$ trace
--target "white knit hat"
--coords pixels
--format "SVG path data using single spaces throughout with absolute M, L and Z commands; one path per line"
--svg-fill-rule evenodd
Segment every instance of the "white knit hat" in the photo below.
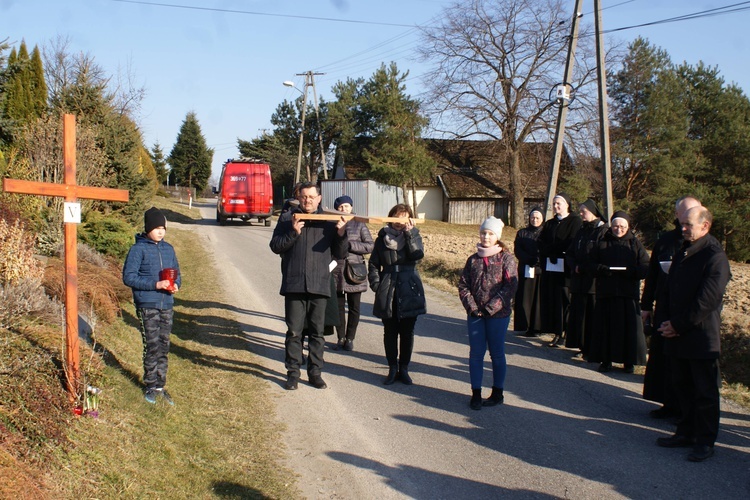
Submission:
M 489 230 L 493 232 L 499 240 L 501 238 L 502 232 L 504 225 L 503 221 L 493 216 L 489 216 L 481 225 L 480 228 L 480 232 L 485 230 Z

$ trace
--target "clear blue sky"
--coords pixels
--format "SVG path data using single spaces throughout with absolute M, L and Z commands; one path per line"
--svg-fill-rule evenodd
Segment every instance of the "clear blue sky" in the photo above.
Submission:
M 213 172 L 217 175 L 224 160 L 237 155 L 236 139 L 251 140 L 270 127 L 270 116 L 281 101 L 296 99 L 298 91 L 282 86 L 284 80 L 292 80 L 302 89 L 305 78 L 295 75 L 310 70 L 326 74 L 315 79 L 319 94 L 330 99 L 330 86 L 349 77 L 369 77 L 382 62 L 397 61 L 400 71 L 410 70 L 407 92 L 418 98 L 422 88 L 419 77 L 426 69 L 413 60 L 418 33 L 407 26 L 428 24 L 451 0 L 147 0 L 128 2 L 112 0 L 0 0 L 0 37 L 16 45 L 24 38 L 30 50 L 35 44 L 42 47 L 58 36 L 68 37 L 71 51 L 88 53 L 110 74 L 131 72 L 137 85 L 146 87 L 147 94 L 137 119 L 149 148 L 158 140 L 168 155 L 187 112 L 195 111 L 209 146 L 215 149 Z M 667 51 L 675 62 L 716 64 L 726 81 L 738 84 L 747 94 L 750 87 L 750 9 L 727 14 L 611 32 L 604 36 L 608 43 L 616 40 L 627 42 L 640 35 Z M 609 31 L 736 4 L 738 8 L 750 8 L 750 2 L 728 0 L 603 0 L 603 26 Z M 583 1 L 584 21 L 593 23 L 593 0 Z M 576 2 L 569 0 L 571 12 Z

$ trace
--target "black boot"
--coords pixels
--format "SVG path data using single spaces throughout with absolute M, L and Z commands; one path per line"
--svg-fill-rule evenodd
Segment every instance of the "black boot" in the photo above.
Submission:
M 482 406 L 483 406 L 481 394 L 481 388 L 479 389 L 472 389 L 472 396 L 469 405 L 472 410 L 481 410 Z
M 503 389 L 493 386 L 491 394 L 482 404 L 484 406 L 495 406 L 499 404 L 502 404 L 504 400 Z
M 394 364 L 389 366 L 389 372 L 385 379 L 383 383 L 385 385 L 392 385 L 397 379 L 399 374 L 398 370 L 398 366 Z
M 412 385 L 413 381 L 409 375 L 408 370 L 408 364 L 400 364 L 399 369 L 398 378 L 406 385 Z

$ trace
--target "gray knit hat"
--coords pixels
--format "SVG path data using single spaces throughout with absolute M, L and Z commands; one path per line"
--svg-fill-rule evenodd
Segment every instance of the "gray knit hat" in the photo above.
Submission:
M 489 216 L 481 225 L 480 228 L 480 232 L 485 230 L 489 230 L 493 232 L 499 240 L 501 238 L 502 232 L 504 225 L 503 221 L 493 216 Z

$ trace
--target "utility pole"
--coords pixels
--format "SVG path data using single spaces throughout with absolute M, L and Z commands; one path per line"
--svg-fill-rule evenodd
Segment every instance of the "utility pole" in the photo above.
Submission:
M 570 81 L 573 72 L 575 60 L 575 53 L 579 31 L 581 6 L 583 0 L 576 0 L 569 41 L 569 47 L 564 74 L 563 83 L 557 88 L 557 97 L 559 104 L 558 116 L 553 145 L 554 150 L 545 204 L 545 221 L 551 217 L 552 209 L 552 201 L 556 191 L 564 141 L 565 124 L 567 116 L 571 88 Z
M 303 145 L 304 130 L 305 124 L 305 119 L 307 103 L 307 92 L 308 86 L 306 77 L 304 90 L 303 95 L 303 105 L 301 119 L 301 124 L 299 142 L 297 165 L 295 175 L 294 183 L 295 187 L 299 182 L 300 178 L 301 161 L 302 159 Z M 309 167 L 308 169 L 308 182 L 309 180 Z
M 320 121 L 319 111 L 319 107 L 316 89 L 314 79 L 314 75 L 321 75 L 324 73 L 316 73 L 308 72 L 311 83 L 313 89 L 313 93 L 315 106 L 315 110 L 318 127 L 319 139 L 321 158 L 322 167 L 324 179 L 328 180 L 327 171 L 327 165 L 325 152 L 324 148 L 323 133 Z
M 600 0 L 594 0 L 597 62 L 598 106 L 600 126 L 601 158 L 602 163 L 604 214 L 608 221 L 613 211 L 613 204 L 611 170 L 611 157 L 609 139 L 609 129 L 604 46 Z M 558 87 L 557 96 L 560 107 L 553 145 L 554 150 L 545 205 L 546 217 L 551 217 L 552 201 L 556 191 L 564 139 L 565 122 L 567 115 L 567 108 L 569 103 L 570 81 L 574 65 L 574 59 L 580 23 L 582 0 L 576 0 L 574 15 L 572 23 L 569 48 L 563 84 Z
M 600 141 L 603 182 L 604 214 L 608 222 L 611 216 L 614 212 L 612 191 L 611 158 L 609 134 L 608 105 L 608 95 L 606 83 L 605 58 L 602 19 L 600 0 L 594 0 L 596 41 L 598 94 L 600 125 Z
M 312 86 L 314 97 L 314 107 L 317 120 L 323 172 L 324 178 L 327 179 L 327 173 L 325 152 L 323 148 L 322 128 L 320 123 L 318 99 L 314 80 L 314 76 L 321 75 L 325 73 L 315 73 L 311 71 L 297 74 L 297 76 L 305 76 L 305 83 L 304 92 L 300 91 L 303 95 L 303 103 L 300 134 L 297 166 L 294 183 L 296 185 L 299 181 L 303 147 L 303 141 L 307 103 L 308 88 Z M 307 164 L 307 180 L 311 182 L 312 176 L 310 166 Z M 295 88 L 293 82 L 287 81 L 283 85 Z

